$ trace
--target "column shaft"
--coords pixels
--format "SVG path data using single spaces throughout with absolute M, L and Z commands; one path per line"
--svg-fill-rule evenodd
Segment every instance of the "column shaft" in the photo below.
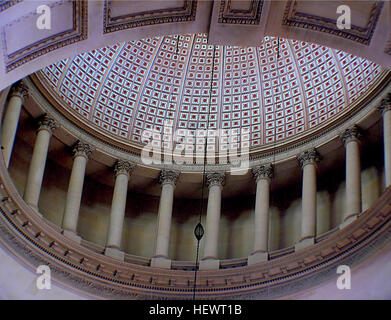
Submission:
M 254 237 L 254 252 L 268 252 L 268 247 L 269 213 L 269 195 L 270 183 L 269 179 L 265 178 L 260 178 L 257 183 L 256 192 L 255 214 Z
M 346 142 L 346 206 L 347 204 L 344 220 L 353 215 L 359 214 L 361 211 L 361 174 L 360 159 L 359 142 L 354 139 Z
M 27 96 L 27 89 L 24 85 L 20 82 L 12 87 L 11 92 L 11 97 L 8 103 L 7 109 L 6 109 L 2 125 L 1 138 L 1 144 L 3 148 L 3 153 L 6 166 L 8 168 L 13 148 L 17 130 L 20 115 L 24 98 Z
M 207 208 L 206 228 L 205 237 L 205 243 L 203 259 L 218 259 L 218 245 L 219 229 L 221 209 L 221 195 L 222 189 L 220 185 L 213 185 L 209 187 L 209 192 Z
M 37 134 L 34 147 L 32 158 L 30 164 L 28 176 L 25 189 L 24 197 L 25 201 L 37 209 L 39 200 L 42 184 L 43 177 L 46 163 L 47 155 L 50 141 L 51 133 L 48 129 L 40 129 Z
M 170 183 L 164 183 L 162 186 L 161 198 L 160 198 L 158 218 L 158 227 L 156 240 L 156 244 L 155 257 L 168 257 L 170 237 L 171 228 L 172 212 L 174 192 L 174 185 Z
M 70 231 L 76 233 L 81 201 L 82 194 L 87 160 L 86 156 L 79 155 L 74 158 L 74 160 L 66 200 L 64 215 L 63 228 Z
M 111 210 L 110 223 L 108 234 L 107 247 L 119 249 L 121 245 L 122 238 L 123 224 L 125 212 L 128 186 L 129 177 L 127 173 L 119 173 L 116 178 L 113 197 L 112 202 Z
M 302 239 L 313 238 L 316 234 L 316 199 L 317 195 L 316 178 L 316 163 L 311 162 L 304 165 L 303 170 L 303 175 L 302 198 L 302 214 L 301 237 Z
M 387 187 L 391 185 L 391 110 L 387 109 L 389 110 L 384 111 L 383 116 L 383 120 L 384 152 L 384 156 L 385 176 L 385 186 Z

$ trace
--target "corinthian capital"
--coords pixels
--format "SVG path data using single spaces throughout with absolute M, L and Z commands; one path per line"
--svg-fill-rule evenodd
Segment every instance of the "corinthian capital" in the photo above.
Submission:
M 88 159 L 94 148 L 88 144 L 80 141 L 77 141 L 73 148 L 73 153 L 74 157 L 81 156 L 82 156 Z
M 257 182 L 261 179 L 267 179 L 271 180 L 273 178 L 274 174 L 274 169 L 272 164 L 266 164 L 268 165 L 263 165 L 252 168 L 252 172 L 255 180 Z
M 180 172 L 172 170 L 161 170 L 160 174 L 159 175 L 159 183 L 163 185 L 164 184 L 169 183 L 175 185 L 176 185 L 178 179 L 180 175 Z
M 315 164 L 321 160 L 321 157 L 317 150 L 314 148 L 312 148 L 303 152 L 297 156 L 297 160 L 299 161 L 301 167 L 303 168 L 306 164 L 313 163 Z
M 225 173 L 219 172 L 215 172 L 211 173 L 207 173 L 206 177 L 206 181 L 208 188 L 209 188 L 214 185 L 216 185 L 223 186 L 225 183 Z
M 351 126 L 353 127 L 348 128 L 340 134 L 340 138 L 342 142 L 346 145 L 346 143 L 355 140 L 359 142 L 362 136 L 362 130 L 356 125 Z
M 42 118 L 41 117 L 38 123 L 39 127 L 38 131 L 39 130 L 46 130 L 50 132 L 50 133 L 57 128 L 57 123 L 54 119 L 49 116 L 45 114 Z
M 386 97 L 387 98 L 382 99 L 380 105 L 377 107 L 379 111 L 381 111 L 383 113 L 387 111 L 391 110 L 391 93 L 388 93 Z
M 28 93 L 28 89 L 23 82 L 24 81 L 19 81 L 12 86 L 10 95 L 13 96 L 15 95 L 18 96 L 23 100 L 27 97 Z
M 118 174 L 123 174 L 130 175 L 133 170 L 136 166 L 136 164 L 128 162 L 129 161 L 118 160 L 115 165 L 114 170 L 116 176 L 120 175 Z

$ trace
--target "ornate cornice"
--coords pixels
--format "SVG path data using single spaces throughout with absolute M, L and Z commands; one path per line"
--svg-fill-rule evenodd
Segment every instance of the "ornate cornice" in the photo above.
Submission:
M 176 185 L 177 182 L 180 175 L 180 173 L 179 171 L 169 170 L 161 170 L 159 176 L 159 183 L 163 185 L 164 184 L 169 183 L 175 185 Z
M 112 9 L 113 1 L 109 0 L 105 0 L 104 5 L 104 15 L 103 30 L 104 34 L 132 28 L 154 25 L 165 23 L 181 22 L 194 21 L 196 16 L 197 0 L 184 0 L 182 6 L 156 10 L 143 11 L 115 16 L 112 13 Z
M 28 87 L 22 82 L 24 81 L 19 81 L 11 87 L 10 97 L 11 96 L 17 96 L 21 98 L 23 101 L 28 95 Z
M 318 163 L 321 159 L 321 157 L 317 150 L 314 148 L 312 148 L 303 152 L 297 156 L 297 160 L 298 160 L 300 165 L 302 168 L 306 165 L 310 163 L 314 164 Z
M 136 166 L 136 164 L 127 161 L 119 160 L 118 160 L 115 165 L 114 170 L 116 176 L 120 175 L 118 174 L 123 174 L 130 175 Z
M 362 136 L 362 130 L 357 125 L 353 125 L 353 126 L 348 128 L 339 135 L 339 136 L 341 140 L 345 145 L 349 142 L 354 140 L 355 141 L 360 141 Z
M 342 30 L 337 27 L 337 20 L 328 18 L 310 13 L 306 12 L 300 12 L 298 6 L 299 8 L 300 1 L 296 0 L 288 0 L 286 6 L 283 18 L 282 24 L 286 26 L 308 29 L 322 32 L 354 41 L 366 45 L 370 45 L 375 30 L 384 5 L 384 1 L 374 1 L 367 20 L 364 27 L 352 24 L 350 29 L 342 29 Z
M 271 180 L 273 178 L 274 174 L 274 168 L 272 164 L 266 164 L 268 165 L 263 165 L 252 168 L 252 172 L 255 180 L 257 182 L 261 179 L 267 179 Z
M 206 178 L 206 183 L 208 187 L 209 188 L 215 185 L 222 186 L 225 184 L 225 173 L 221 172 L 213 172 L 211 173 L 207 173 Z
M 58 127 L 58 125 L 56 121 L 51 117 L 49 115 L 45 114 L 44 116 L 39 119 L 38 124 L 38 131 L 42 130 L 46 130 L 50 132 L 50 133 Z
M 382 99 L 380 105 L 377 107 L 379 111 L 383 113 L 384 115 L 384 112 L 391 110 L 391 93 L 388 93 L 386 97 L 387 98 Z
M 73 156 L 75 157 L 82 156 L 88 159 L 90 155 L 94 150 L 94 148 L 90 145 L 79 140 L 80 141 L 77 141 L 73 148 Z

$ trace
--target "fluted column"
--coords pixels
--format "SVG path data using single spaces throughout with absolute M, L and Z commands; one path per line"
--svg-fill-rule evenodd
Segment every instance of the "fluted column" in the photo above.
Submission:
M 383 118 L 383 131 L 384 153 L 384 159 L 385 181 L 385 187 L 391 186 L 391 93 L 389 93 L 386 98 L 382 100 L 380 106 L 377 108 L 382 112 Z
M 316 149 L 312 148 L 302 153 L 297 157 L 303 172 L 302 197 L 302 207 L 301 230 L 301 240 L 296 244 L 295 249 L 298 250 L 313 244 L 316 234 L 316 216 L 317 212 L 316 208 L 317 204 L 316 200 L 317 196 L 316 167 L 316 163 L 320 161 L 320 156 Z
M 269 164 L 256 167 L 252 169 L 253 175 L 256 182 L 256 195 L 254 219 L 254 240 L 253 251 L 248 258 L 248 263 L 249 265 L 268 260 L 268 247 L 269 225 L 269 209 L 270 187 L 270 183 L 273 176 L 273 166 Z
M 219 229 L 221 209 L 221 195 L 223 186 L 225 182 L 225 174 L 223 173 L 213 172 L 215 173 L 208 173 L 206 177 L 209 191 L 207 209 L 205 239 L 205 243 L 203 257 L 200 263 L 200 270 L 210 270 L 219 269 L 218 250 L 218 245 Z
M 159 177 L 159 182 L 162 186 L 158 215 L 158 224 L 155 248 L 155 255 L 151 261 L 151 266 L 154 267 L 166 268 L 167 269 L 171 268 L 171 261 L 168 257 L 169 247 L 171 228 L 172 212 L 175 186 L 180 174 L 179 172 L 170 170 L 161 170 Z
M 3 121 L 2 127 L 1 140 L 1 144 L 3 148 L 3 154 L 6 166 L 8 168 L 12 152 L 13 147 L 18 125 L 20 115 L 23 103 L 28 93 L 27 87 L 21 82 L 17 82 L 11 89 L 10 97 Z
M 344 215 L 344 221 L 343 226 L 344 226 L 354 220 L 361 211 L 361 176 L 360 153 L 360 143 L 361 131 L 358 126 L 354 125 L 341 133 L 340 137 L 345 146 L 346 152 L 346 207 Z
M 126 161 L 119 160 L 116 164 L 114 169 L 116 177 L 113 196 L 111 208 L 110 221 L 106 248 L 105 250 L 105 254 L 112 257 L 124 261 L 124 252 L 120 251 L 121 243 L 122 239 L 123 225 L 125 213 L 127 195 L 129 178 L 131 171 L 134 169 L 135 165 Z
M 63 223 L 64 235 L 69 237 L 76 241 L 80 242 L 81 238 L 76 235 L 79 214 L 82 194 L 85 174 L 86 167 L 89 156 L 93 150 L 91 146 L 78 140 L 73 149 L 74 158 L 72 170 L 69 184 L 64 213 Z
M 56 123 L 53 119 L 46 115 L 39 121 L 39 127 L 36 138 L 33 151 L 32 158 L 30 164 L 24 195 L 24 200 L 34 208 L 38 210 L 38 205 L 42 184 L 43 177 L 46 163 L 49 145 L 52 132 L 56 127 Z

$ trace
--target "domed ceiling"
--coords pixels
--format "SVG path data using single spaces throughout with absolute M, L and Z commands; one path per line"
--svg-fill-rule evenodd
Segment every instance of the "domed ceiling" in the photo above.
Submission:
M 209 128 L 220 129 L 250 128 L 249 146 L 253 148 L 297 136 L 335 119 L 341 113 L 354 106 L 356 101 L 367 94 L 381 76 L 384 68 L 366 60 L 346 53 L 317 45 L 291 40 L 279 39 L 280 57 L 277 56 L 278 38 L 265 37 L 262 46 L 245 48 L 226 46 L 216 46 L 213 80 L 211 87 L 213 46 L 207 44 L 207 37 L 204 33 L 195 35 L 165 36 L 119 44 L 95 50 L 61 61 L 42 70 L 40 78 L 65 108 L 91 127 L 114 136 L 125 142 L 142 143 L 142 131 L 149 128 L 161 131 L 166 120 L 175 128 L 190 131 L 207 128 L 209 115 Z

